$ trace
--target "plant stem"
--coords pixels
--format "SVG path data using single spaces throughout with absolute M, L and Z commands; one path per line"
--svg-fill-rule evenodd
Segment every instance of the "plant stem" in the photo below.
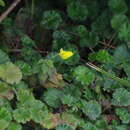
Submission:
M 33 18 L 35 5 L 35 0 L 32 0 L 31 11 L 31 18 Z
M 101 73 L 114 80 L 125 86 L 130 87 L 130 82 L 128 82 L 128 81 L 115 76 L 116 75 L 111 74 L 100 68 L 91 63 L 87 62 L 89 63 L 86 63 L 86 65 L 96 70 Z

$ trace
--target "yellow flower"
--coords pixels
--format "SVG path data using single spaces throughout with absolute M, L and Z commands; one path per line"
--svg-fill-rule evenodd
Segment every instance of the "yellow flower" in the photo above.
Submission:
M 62 49 L 60 49 L 60 51 L 58 55 L 62 58 L 60 59 L 64 59 L 65 60 L 71 57 L 72 55 L 73 57 L 73 52 L 71 51 L 65 51 Z

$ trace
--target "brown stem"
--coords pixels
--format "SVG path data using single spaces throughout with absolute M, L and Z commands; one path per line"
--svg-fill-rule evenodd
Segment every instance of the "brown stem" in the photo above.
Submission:
M 4 13 L 0 15 L 0 24 L 8 15 L 17 5 L 21 0 L 15 0 L 10 6 Z

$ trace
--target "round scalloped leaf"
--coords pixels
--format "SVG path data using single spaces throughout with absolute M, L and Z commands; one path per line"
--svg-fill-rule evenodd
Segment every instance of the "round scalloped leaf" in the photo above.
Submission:
M 126 15 L 122 14 L 117 14 L 119 15 L 114 15 L 112 19 L 111 20 L 111 25 L 113 29 L 118 30 L 119 30 L 122 25 L 122 24 L 127 22 L 128 24 L 128 17 Z
M 81 82 L 81 84 L 86 85 L 87 85 L 91 84 L 94 80 L 95 76 L 93 72 L 92 74 L 92 71 L 85 66 L 81 65 L 79 66 L 74 69 L 73 76 L 77 81 Z
M 108 9 L 104 9 L 94 21 L 92 22 L 91 27 L 92 32 L 96 33 L 97 36 L 100 36 L 99 40 L 100 38 L 103 39 L 101 38 L 111 37 L 111 32 L 110 23 L 111 15 L 109 10 Z M 96 7 L 95 10 L 98 11 L 99 8 L 100 11 L 100 7 L 98 7 L 98 9 Z M 90 15 L 92 15 L 91 13 Z
M 43 100 L 50 106 L 54 108 L 58 108 L 61 104 L 61 100 L 60 99 L 62 95 L 62 92 L 60 90 L 53 88 L 49 88 L 45 93 L 44 91 L 44 95 Z
M 8 127 L 9 123 L 9 122 L 3 119 L 1 119 L 0 122 L 0 130 L 4 130 Z
M 113 60 L 112 57 L 108 52 L 109 51 L 103 50 L 99 50 L 98 52 L 90 53 L 89 55 L 89 59 L 93 61 L 97 61 L 101 63 L 112 63 Z
M 76 26 L 72 28 L 74 33 L 75 33 L 82 38 L 84 38 L 88 36 L 88 31 L 86 27 L 84 26 L 86 25 L 80 25 Z
M 8 129 L 6 130 L 22 130 L 22 126 L 20 124 L 13 122 L 12 121 L 9 125 Z
M 101 105 L 96 101 L 91 101 L 87 102 L 83 102 L 83 108 L 82 106 L 83 113 L 85 113 L 91 120 L 95 120 L 100 116 L 101 112 Z
M 20 68 L 23 74 L 23 75 L 28 76 L 30 76 L 32 74 L 32 70 L 30 69 L 32 69 L 30 65 L 23 61 L 17 61 L 15 64 Z
M 126 0 L 110 0 L 108 4 L 109 4 L 109 6 L 114 13 L 118 14 L 122 14 L 126 13 L 128 9 L 126 4 L 125 1 Z
M 99 38 L 95 33 L 91 32 L 89 32 L 88 35 L 80 39 L 80 46 L 83 47 L 94 47 L 98 44 Z
M 23 46 L 28 47 L 26 46 L 33 47 L 35 46 L 35 42 L 28 36 L 27 35 L 23 35 L 21 38 L 21 42 Z
M 68 33 L 64 31 L 60 30 L 57 30 L 53 32 L 53 39 L 58 40 L 62 40 L 67 42 L 71 39 L 71 35 Z
M 36 109 L 31 108 L 33 109 L 30 110 L 31 114 L 31 119 L 37 123 L 38 123 L 42 122 L 44 118 L 46 115 L 46 113 L 41 109 L 42 110 Z
M 130 58 L 130 54 L 128 48 L 123 44 L 119 46 L 115 49 L 113 57 L 114 59 L 114 63 L 115 65 L 124 63 Z
M 57 29 L 60 25 L 62 23 L 62 19 L 60 15 L 57 11 L 53 10 L 48 10 L 50 11 L 45 11 L 43 15 L 42 22 L 41 23 L 44 28 L 51 29 Z
M 34 65 L 33 70 L 35 73 L 38 73 L 38 77 L 41 85 L 44 85 L 46 81 L 49 77 L 50 76 L 54 73 L 56 72 L 55 68 L 53 64 L 53 61 L 48 59 L 44 59 L 44 61 L 42 58 L 41 61 L 40 59 L 36 65 Z
M 22 104 L 26 104 L 24 103 L 28 104 L 28 102 L 30 102 L 34 100 L 34 96 L 33 95 L 29 90 L 25 89 L 19 89 L 17 93 L 16 92 L 17 98 L 17 100 Z
M 83 21 L 87 18 L 88 14 L 88 10 L 86 6 L 86 5 L 76 1 L 77 2 L 71 2 L 69 5 L 68 3 L 67 10 L 68 15 L 71 19 L 76 20 Z
M 29 110 L 30 109 L 22 108 L 18 108 L 20 109 L 15 109 L 13 112 L 13 116 L 15 120 L 19 123 L 23 123 L 24 125 L 28 120 L 29 122 L 31 118 L 31 114 Z
M 0 107 L 0 120 L 4 120 L 10 122 L 12 119 L 11 113 L 10 112 L 7 108 L 3 107 Z
M 61 99 L 62 103 L 69 106 L 73 106 L 77 101 L 76 98 L 75 98 L 69 94 L 65 95 L 63 95 Z
M 82 130 L 99 130 L 95 125 L 89 122 L 86 122 L 85 125 L 84 125 Z
M 64 123 L 69 124 L 73 129 L 78 128 L 76 127 L 80 125 L 80 121 L 81 119 L 75 115 L 74 115 L 70 113 L 65 112 L 63 113 L 62 113 L 61 117 Z
M 116 106 L 126 106 L 130 105 L 130 92 L 128 91 L 124 88 L 118 88 L 118 90 L 117 88 L 113 94 L 112 104 Z
M 118 35 L 121 40 L 127 40 L 125 41 L 130 40 L 130 24 L 126 22 L 126 23 L 123 24 L 119 30 L 119 34 Z
M 9 58 L 8 56 L 4 51 L 0 50 L 0 64 L 3 64 L 11 60 Z
M 61 124 L 57 126 L 56 129 L 57 130 L 74 130 L 71 128 L 72 127 L 66 124 Z
M 14 86 L 16 90 L 22 89 L 20 90 L 24 89 L 27 89 L 28 87 L 28 85 L 23 81 L 21 81 L 21 82 L 15 85 Z
M 39 100 L 34 100 L 30 103 L 30 107 L 31 119 L 38 123 L 42 122 L 44 117 L 45 117 L 47 109 L 47 108 L 44 103 Z
M 3 107 L 7 108 L 9 112 L 10 111 L 11 112 L 12 111 L 12 107 L 11 106 L 10 101 L 2 97 L 0 97 L 0 108 Z
M 0 65 L 0 78 L 10 84 L 12 84 L 16 83 L 16 84 L 20 82 L 22 78 L 22 74 L 19 68 L 12 63 L 11 62 L 7 62 L 4 64 Z
M 123 108 L 117 108 L 116 111 L 116 113 L 122 121 L 124 123 L 129 123 L 130 121 L 130 114 L 129 114 L 127 109 Z
M 55 128 L 58 124 L 60 124 L 61 121 L 60 116 L 59 114 L 45 113 L 46 116 L 45 117 L 41 123 L 40 123 L 44 128 L 51 129 Z

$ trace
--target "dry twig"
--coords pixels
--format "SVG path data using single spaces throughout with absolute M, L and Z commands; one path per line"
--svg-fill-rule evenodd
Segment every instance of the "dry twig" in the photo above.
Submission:
M 21 0 L 15 0 L 5 12 L 0 15 L 0 24 L 8 15 L 17 5 Z

